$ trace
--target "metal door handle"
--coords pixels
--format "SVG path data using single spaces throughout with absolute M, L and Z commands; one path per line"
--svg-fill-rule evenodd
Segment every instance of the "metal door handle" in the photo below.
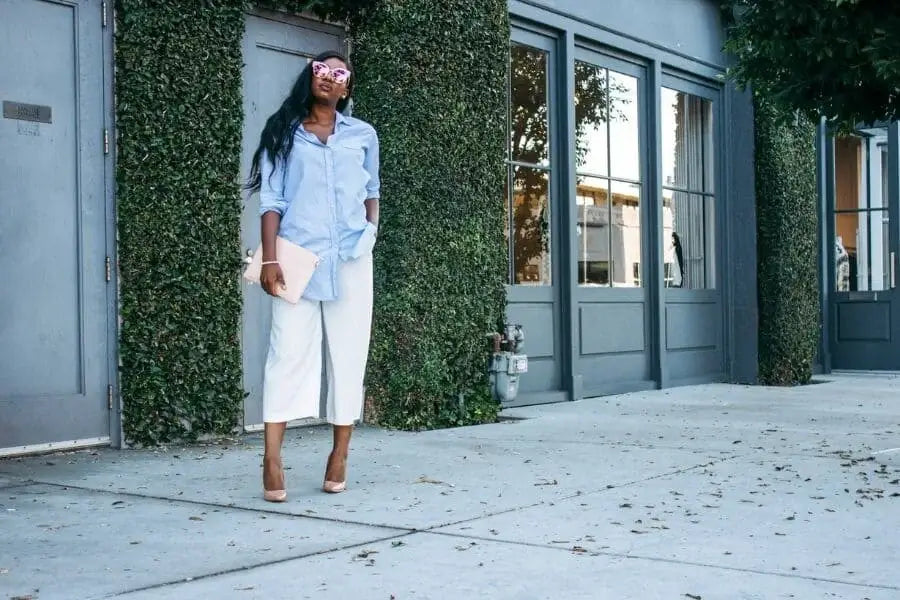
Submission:
M 895 252 L 891 251 L 890 254 L 890 288 L 893 289 L 896 287 L 895 266 L 896 261 L 895 258 Z

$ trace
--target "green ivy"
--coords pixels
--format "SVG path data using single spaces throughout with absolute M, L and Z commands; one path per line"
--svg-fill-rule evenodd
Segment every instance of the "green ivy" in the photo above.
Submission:
M 407 428 L 434 427 L 494 420 L 497 408 L 487 392 L 485 333 L 496 328 L 504 310 L 503 171 L 505 96 L 503 79 L 508 39 L 506 4 L 501 1 L 262 0 L 257 6 L 296 13 L 307 11 L 334 18 L 356 19 L 357 112 L 374 123 L 382 139 L 383 223 L 377 255 L 376 318 L 369 383 L 371 416 L 384 424 Z M 116 72 L 118 151 L 117 175 L 121 330 L 121 371 L 125 438 L 133 443 L 154 444 L 232 432 L 239 423 L 243 397 L 240 346 L 241 293 L 239 271 L 241 201 L 239 183 L 242 128 L 241 49 L 245 11 L 251 4 L 242 0 L 206 0 L 200 4 L 164 0 L 121 0 L 117 1 Z
M 756 186 L 758 241 L 759 371 L 761 384 L 790 385 L 804 384 L 810 381 L 820 333 L 819 319 L 820 315 L 817 269 L 817 205 L 815 143 L 815 126 L 807 120 L 792 113 L 784 114 L 772 104 L 756 97 Z
M 503 237 L 505 213 L 503 198 L 505 137 L 507 105 L 505 81 L 510 36 L 506 0 L 382 0 L 351 24 L 357 82 L 354 113 L 375 125 L 381 140 L 382 183 L 381 226 L 376 254 L 375 311 L 373 339 L 367 385 L 369 418 L 383 425 L 407 429 L 432 428 L 495 420 L 497 407 L 488 390 L 486 368 L 489 347 L 485 335 L 502 321 L 505 304 L 506 244 Z
M 238 183 L 242 128 L 241 76 L 244 15 L 242 3 L 209 0 L 203 3 L 121 0 L 117 4 L 116 73 L 118 149 L 117 165 L 121 332 L 121 370 L 125 438 L 134 443 L 149 444 L 231 432 L 238 422 L 243 400 L 240 346 L 241 292 L 237 275 L 241 207 Z

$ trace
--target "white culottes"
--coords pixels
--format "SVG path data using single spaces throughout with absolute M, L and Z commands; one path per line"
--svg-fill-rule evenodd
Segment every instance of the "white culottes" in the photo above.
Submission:
M 263 401 L 263 418 L 266 423 L 277 423 L 320 416 L 321 378 L 323 354 L 327 372 L 327 405 L 325 418 L 333 425 L 351 425 L 361 417 L 363 401 L 363 385 L 371 333 L 373 293 L 373 264 L 371 252 L 357 259 L 342 263 L 338 268 L 339 299 L 326 302 L 311 301 L 303 298 L 295 305 L 277 298 L 272 300 L 272 324 L 264 378 Z M 323 353 L 323 333 L 325 344 Z

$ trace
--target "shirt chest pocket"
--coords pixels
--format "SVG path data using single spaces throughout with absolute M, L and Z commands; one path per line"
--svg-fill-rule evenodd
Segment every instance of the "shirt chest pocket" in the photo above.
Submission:
M 365 157 L 365 150 L 359 142 L 345 142 L 338 145 L 335 150 L 336 160 L 338 167 L 342 168 L 359 170 L 363 169 Z

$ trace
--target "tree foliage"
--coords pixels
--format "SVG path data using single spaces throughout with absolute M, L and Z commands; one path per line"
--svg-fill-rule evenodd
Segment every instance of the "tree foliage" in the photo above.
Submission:
M 859 123 L 870 123 L 900 118 L 900 2 L 892 0 L 724 0 L 725 17 L 729 24 L 726 48 L 737 59 L 731 74 L 739 84 L 751 86 L 760 96 L 775 104 L 783 111 L 799 110 L 814 121 L 823 115 L 847 129 Z

